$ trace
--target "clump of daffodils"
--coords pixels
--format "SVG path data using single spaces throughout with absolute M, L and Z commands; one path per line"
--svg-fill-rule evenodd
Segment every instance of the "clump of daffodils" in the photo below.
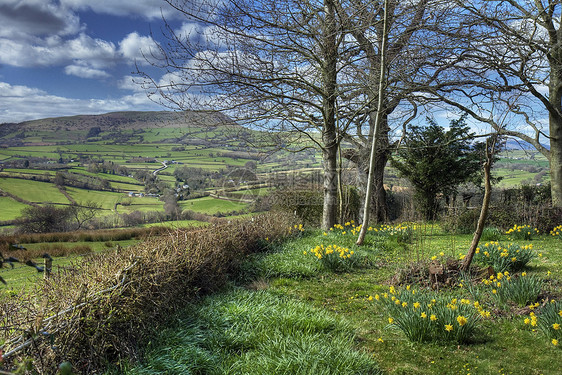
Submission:
M 562 225 L 560 225 L 554 228 L 550 231 L 550 235 L 558 239 L 561 239 L 562 241 Z
M 407 243 L 411 243 L 413 239 L 417 225 L 414 223 L 406 223 L 402 223 L 394 225 L 389 225 L 385 224 L 378 227 L 369 227 L 368 231 L 380 236 L 385 236 L 390 238 L 395 239 L 399 242 Z
M 532 310 L 529 315 L 529 316 L 524 319 L 524 324 L 530 327 L 534 331 L 538 329 L 545 335 L 551 344 L 558 347 L 562 347 L 562 302 L 560 301 L 551 300 L 551 301 L 546 302 L 539 312 L 535 312 L 535 309 L 539 307 L 540 303 L 533 304 L 528 307 Z
M 330 227 L 330 232 L 341 235 L 347 235 L 349 234 L 354 236 L 358 234 L 359 233 L 361 229 L 361 225 L 356 226 L 354 220 L 349 220 L 351 221 L 346 222 L 342 225 L 343 224 L 335 224 L 331 229 Z
M 324 267 L 332 271 L 344 271 L 353 267 L 356 262 L 355 251 L 334 244 L 329 246 L 319 245 L 307 251 L 303 251 L 305 255 L 310 254 L 322 262 Z
M 481 319 L 490 317 L 490 312 L 485 310 L 478 301 L 472 301 L 468 299 L 448 299 L 434 292 L 420 292 L 409 287 L 399 290 L 392 286 L 387 293 L 374 295 L 374 300 L 383 305 L 388 315 L 388 322 L 390 326 L 400 329 L 410 341 L 423 342 L 435 341 L 436 342 L 445 340 L 460 343 L 469 341 L 473 336 L 478 324 Z
M 303 224 L 296 224 L 294 225 L 289 227 L 288 230 L 289 234 L 293 234 L 294 233 L 298 234 L 304 232 L 304 228 Z
M 495 299 L 501 304 L 506 304 L 509 302 L 513 302 L 520 306 L 524 306 L 528 304 L 536 301 L 541 291 L 543 284 L 543 279 L 536 275 L 528 276 L 526 272 L 512 276 L 508 271 L 495 275 L 491 275 L 489 278 L 482 281 L 490 290 Z
M 509 235 L 512 240 L 531 240 L 533 236 L 539 234 L 539 230 L 528 225 L 515 225 L 507 231 L 506 234 Z
M 495 270 L 499 272 L 509 271 L 510 272 L 515 272 L 522 269 L 533 259 L 537 256 L 532 244 L 522 246 L 512 243 L 506 245 L 496 241 L 486 242 L 482 247 L 477 248 L 475 254 L 475 260 L 485 266 L 490 266 Z

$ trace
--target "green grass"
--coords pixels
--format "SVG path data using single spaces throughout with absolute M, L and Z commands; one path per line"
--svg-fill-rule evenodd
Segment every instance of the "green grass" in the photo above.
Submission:
M 118 193 L 103 191 L 88 190 L 71 187 L 67 187 L 66 190 L 69 194 L 76 202 L 81 203 L 89 201 L 93 201 L 101 205 L 101 208 L 105 210 L 113 210 L 115 204 L 121 201 L 126 196 L 122 193 Z
M 118 212 L 122 213 L 125 212 L 139 211 L 143 212 L 154 211 L 163 211 L 163 206 L 164 202 L 160 201 L 158 198 L 152 197 L 133 197 L 131 198 L 127 197 L 122 198 L 122 202 L 126 202 L 131 204 L 118 206 Z
M 43 182 L 28 180 L 4 178 L 0 178 L 0 188 L 27 201 L 42 203 L 59 203 L 68 204 L 69 202 L 67 198 L 58 190 L 54 184 Z
M 494 172 L 494 177 L 502 177 L 502 180 L 496 185 L 500 188 L 507 188 L 519 186 L 525 181 L 532 181 L 535 174 L 526 171 L 516 170 L 515 171 L 511 170 L 500 169 L 500 170 Z
M 421 225 L 416 230 L 411 244 L 398 243 L 395 239 L 367 236 L 366 246 L 361 248 L 354 247 L 355 236 L 305 230 L 289 241 L 270 244 L 268 252 L 252 255 L 242 266 L 242 273 L 238 281 L 268 291 L 255 294 L 274 296 L 280 301 L 297 301 L 314 310 L 320 310 L 336 319 L 343 319 L 357 335 L 354 348 L 369 354 L 387 374 L 557 374 L 559 369 L 560 350 L 552 345 L 547 337 L 538 332 L 534 332 L 522 322 L 527 316 L 508 306 L 500 309 L 489 291 L 481 299 L 485 309 L 492 312 L 492 316 L 479 322 L 473 337 L 465 344 L 438 342 L 415 343 L 408 341 L 403 332 L 388 324 L 388 314 L 381 305 L 370 300 L 369 296 L 387 292 L 392 279 L 414 260 L 429 261 L 432 257 L 457 259 L 466 252 L 471 238 L 467 235 L 452 236 L 442 233 L 438 225 Z M 187 373 L 220 373 L 225 370 L 222 364 L 227 363 L 240 373 L 275 374 L 275 370 L 261 365 L 270 361 L 255 355 L 247 356 L 245 352 L 254 350 L 257 344 L 252 341 L 255 334 L 253 328 L 264 323 L 246 315 L 246 304 L 237 300 L 236 292 L 211 297 L 203 302 L 203 306 L 191 307 L 183 314 L 197 317 L 192 319 L 181 318 L 176 325 L 166 328 L 150 347 L 145 365 L 130 369 L 129 374 L 175 373 L 173 369 Z M 558 293 L 562 280 L 562 255 L 559 251 L 559 240 L 542 235 L 532 241 L 539 256 L 532 261 L 526 271 L 530 275 L 547 280 L 543 291 Z M 317 245 L 333 243 L 353 248 L 363 257 L 362 265 L 347 272 L 334 273 L 321 266 L 321 262 L 304 252 Z M 229 316 L 227 325 L 218 325 L 224 334 L 214 341 L 206 336 L 207 332 L 215 323 L 201 323 L 199 315 L 212 316 L 225 313 L 224 304 L 230 304 L 250 323 L 246 325 Z M 445 298 L 471 298 L 468 288 L 442 288 L 438 293 Z M 235 340 L 236 355 L 230 358 L 230 344 Z M 253 361 L 250 366 L 241 362 L 246 357 Z M 262 320 L 269 322 L 268 314 L 262 313 Z M 298 358 L 300 354 L 296 348 L 291 355 Z M 201 348 L 202 341 L 210 343 Z M 262 353 L 270 352 L 259 347 Z M 207 307 L 211 300 L 214 307 Z M 298 319 L 291 324 L 298 325 Z
M 0 288 L 0 297 L 6 293 L 18 292 L 28 290 L 39 280 L 44 277 L 44 274 L 39 272 L 34 268 L 18 263 L 14 263 L 15 266 L 12 270 L 9 265 L 5 265 L 4 268 L 0 268 L 0 276 L 7 282 L 7 286 L 3 285 Z M 70 249 L 80 247 L 85 249 L 87 248 L 92 252 L 100 252 L 108 249 L 108 245 L 126 247 L 138 242 L 138 240 L 124 240 L 120 241 L 98 242 L 78 242 L 43 243 L 23 244 L 28 250 L 41 249 L 49 253 L 49 248 L 54 246 L 68 248 Z M 57 257 L 53 256 L 53 272 L 54 274 L 63 268 L 72 266 L 72 264 L 78 262 L 87 253 Z M 33 261 L 42 267 L 44 258 L 38 258 Z
M 238 289 L 207 298 L 200 303 L 186 308 L 173 326 L 162 331 L 149 348 L 144 365 L 130 368 L 125 374 L 245 374 L 308 374 L 312 375 L 333 374 L 380 374 L 376 361 L 365 353 L 356 349 L 354 330 L 345 320 L 321 309 L 312 307 L 305 303 L 277 296 L 267 292 L 252 292 Z
M 248 204 L 230 201 L 209 197 L 204 197 L 180 202 L 181 208 L 185 210 L 190 210 L 207 214 L 212 215 L 221 212 L 239 211 L 247 208 Z
M 0 220 L 6 221 L 7 220 L 13 220 L 20 216 L 21 216 L 21 211 L 28 206 L 24 204 L 14 200 L 9 197 L 0 197 Z

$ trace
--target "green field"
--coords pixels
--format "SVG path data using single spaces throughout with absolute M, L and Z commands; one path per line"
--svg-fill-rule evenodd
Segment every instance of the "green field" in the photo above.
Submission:
M 102 209 L 107 210 L 113 210 L 116 204 L 121 201 L 125 195 L 122 193 L 118 193 L 102 191 L 88 190 L 71 187 L 67 187 L 66 190 L 73 199 L 78 203 L 83 203 L 91 201 L 100 204 Z
M 66 197 L 56 188 L 56 186 L 50 183 L 28 180 L 4 178 L 0 178 L 0 189 L 19 197 L 27 201 L 38 203 L 53 203 L 66 204 L 70 203 Z
M 4 221 L 13 220 L 20 216 L 21 216 L 21 211 L 28 206 L 22 203 L 16 201 L 9 197 L 0 197 L 0 210 L 1 214 L 0 216 L 0 220 Z
M 184 201 L 180 202 L 181 208 L 211 215 L 221 212 L 239 211 L 247 208 L 248 204 L 224 200 L 211 197 L 204 197 L 200 198 Z
M 493 176 L 496 177 L 501 177 L 502 179 L 497 185 L 498 187 L 503 188 L 510 188 L 519 186 L 525 182 L 531 182 L 531 184 L 535 184 L 539 182 L 534 180 L 535 174 L 525 171 L 518 171 L 508 170 L 502 169 L 504 170 L 495 170 Z M 548 181 L 548 174 L 541 182 L 543 183 Z
M 195 220 L 179 220 L 175 221 L 170 221 L 159 223 L 154 223 L 142 225 L 142 227 L 148 227 L 146 228 L 154 227 L 158 227 L 163 226 L 172 229 L 176 229 L 194 227 L 204 227 L 210 224 L 208 223 Z

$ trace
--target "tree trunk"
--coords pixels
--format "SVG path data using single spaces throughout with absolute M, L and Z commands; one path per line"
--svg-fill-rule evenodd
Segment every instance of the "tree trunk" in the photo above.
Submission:
M 367 180 L 367 187 L 363 213 L 363 220 L 356 244 L 361 246 L 364 241 L 369 223 L 370 206 L 373 190 L 374 173 L 378 148 L 378 140 L 380 133 L 381 124 L 384 118 L 383 109 L 384 98 L 383 98 L 386 87 L 386 52 L 388 36 L 388 0 L 384 0 L 384 11 L 382 39 L 380 51 L 380 76 L 378 82 L 378 95 L 377 108 L 375 120 L 370 126 L 374 125 L 370 154 L 369 167 L 369 172 Z
M 337 182 L 337 147 L 331 147 L 331 148 L 325 147 L 323 154 L 324 184 L 323 216 L 322 221 L 322 230 L 328 230 L 336 224 L 338 195 Z
M 552 204 L 556 207 L 562 207 L 562 103 L 562 72 L 558 71 L 561 69 L 551 69 L 550 83 L 549 88 L 549 101 L 553 107 L 557 109 L 557 113 L 550 112 L 549 119 L 550 145 L 550 168 L 551 186 Z
M 337 184 L 337 163 L 338 141 L 336 126 L 336 113 L 337 65 L 338 54 L 336 37 L 337 33 L 335 14 L 335 8 L 332 0 L 325 0 L 324 6 L 326 21 L 323 39 L 323 50 L 325 65 L 323 72 L 324 93 L 322 106 L 324 123 L 322 136 L 323 140 L 324 194 L 322 226 L 322 230 L 328 230 L 333 227 L 336 222 L 338 193 Z
M 385 114 L 379 130 L 380 133 L 377 142 L 377 153 L 373 174 L 373 184 L 374 189 L 372 203 L 373 207 L 372 212 L 373 218 L 378 224 L 388 220 L 388 215 L 386 201 L 386 192 L 384 186 L 384 175 L 386 166 L 389 158 L 390 150 L 388 134 L 390 129 L 388 128 L 387 117 Z
M 388 137 L 389 129 L 385 118 L 381 126 L 379 138 L 377 144 L 377 151 L 373 177 L 373 192 L 371 202 L 371 211 L 372 219 L 378 223 L 384 222 L 388 220 L 388 215 L 386 203 L 386 192 L 384 188 L 384 174 L 390 153 L 390 149 Z M 355 164 L 357 176 L 357 185 L 361 202 L 360 210 L 358 216 L 359 222 L 363 222 L 363 214 L 369 169 L 369 145 L 359 145 L 356 150 L 348 150 L 343 156 Z
M 483 231 L 491 197 L 491 179 L 490 172 L 493 161 L 494 153 L 496 146 L 497 137 L 494 136 L 487 140 L 487 148 L 486 153 L 487 159 L 484 165 L 484 175 L 485 189 L 481 211 L 477 225 L 469 250 L 462 263 L 460 269 L 464 271 L 468 270 L 472 261 Z

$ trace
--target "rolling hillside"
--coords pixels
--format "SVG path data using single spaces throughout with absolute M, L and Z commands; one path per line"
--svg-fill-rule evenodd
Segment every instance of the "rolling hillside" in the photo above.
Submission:
M 100 203 L 102 216 L 121 216 L 134 213 L 138 216 L 156 212 L 165 213 L 163 195 L 175 194 L 179 198 L 178 209 L 198 212 L 208 215 L 222 215 L 226 213 L 243 213 L 251 204 L 246 200 L 223 196 L 223 192 L 250 188 L 269 174 L 304 168 L 319 168 L 319 159 L 315 152 L 296 154 L 284 152 L 271 155 L 272 148 L 256 146 L 263 142 L 264 134 L 241 127 L 222 114 L 207 112 L 119 112 L 100 115 L 86 115 L 44 119 L 12 124 L 0 124 L 0 223 L 10 226 L 25 207 L 48 204 L 62 207 L 92 201 Z

